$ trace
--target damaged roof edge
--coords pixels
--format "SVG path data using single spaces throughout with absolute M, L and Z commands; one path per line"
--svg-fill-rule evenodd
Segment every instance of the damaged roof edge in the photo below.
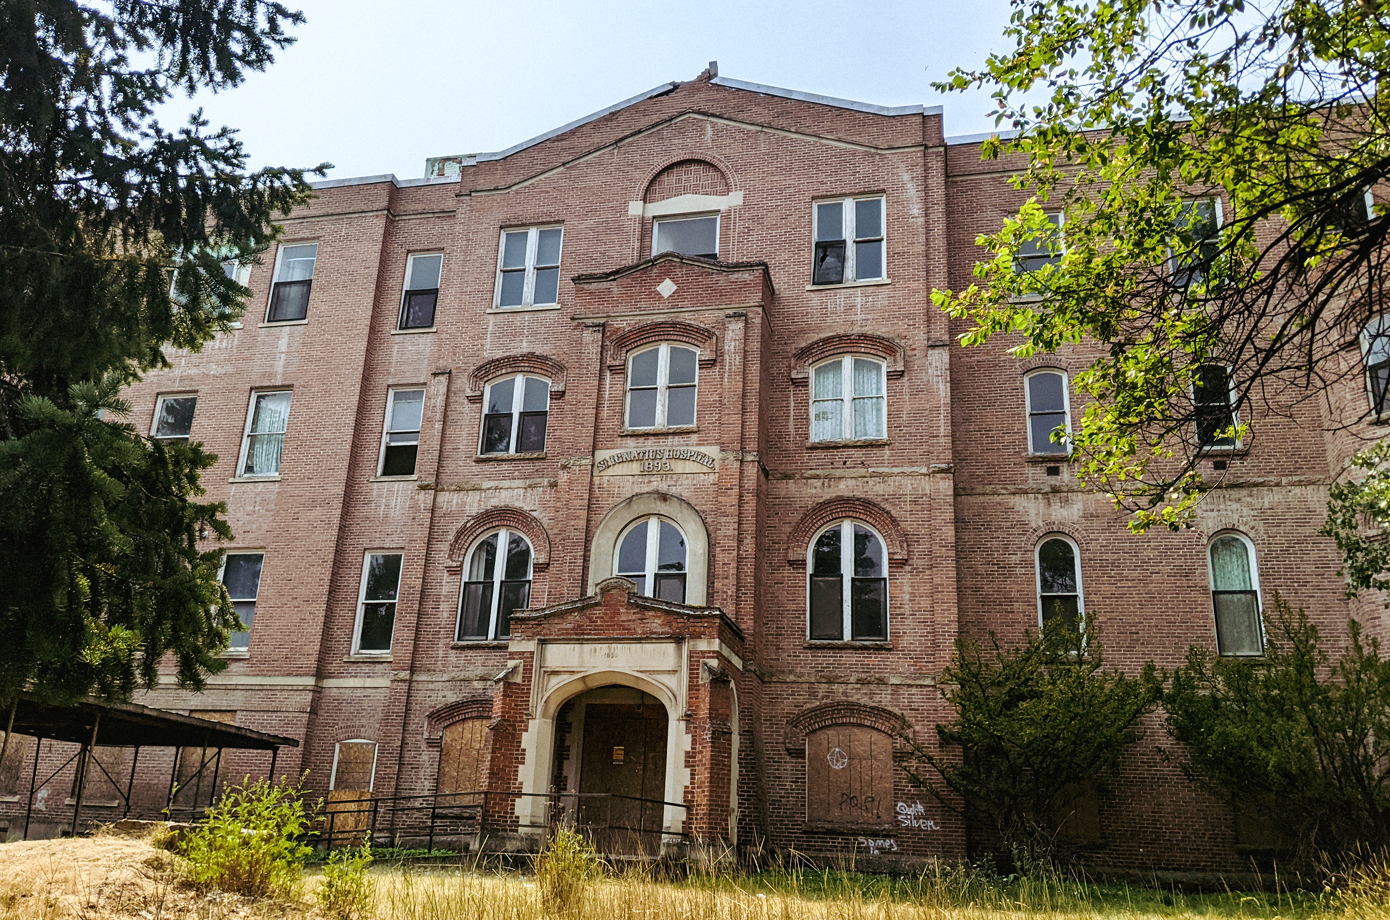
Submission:
M 944 141 L 947 146 L 980 143 L 988 140 L 993 137 L 997 137 L 1002 140 L 1008 140 L 1020 137 L 1021 131 L 1009 129 L 1005 130 L 950 136 L 945 137 Z
M 399 179 L 392 173 L 367 176 L 325 180 L 310 182 L 311 189 L 326 189 L 362 185 L 368 185 L 389 182 L 398 187 L 411 187 L 438 184 L 454 183 L 458 181 L 456 176 L 448 177 L 428 177 L 416 179 Z
M 764 94 L 874 114 L 890 116 L 913 115 L 938 115 L 943 113 L 943 106 L 932 106 L 914 105 L 893 107 L 885 106 L 754 83 L 718 76 L 714 76 L 709 82 L 714 85 Z

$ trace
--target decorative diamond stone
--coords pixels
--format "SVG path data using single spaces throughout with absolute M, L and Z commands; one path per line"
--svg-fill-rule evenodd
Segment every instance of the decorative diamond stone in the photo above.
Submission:
M 677 286 L 671 279 L 667 278 L 657 286 L 657 290 L 663 298 L 668 298 L 677 290 Z

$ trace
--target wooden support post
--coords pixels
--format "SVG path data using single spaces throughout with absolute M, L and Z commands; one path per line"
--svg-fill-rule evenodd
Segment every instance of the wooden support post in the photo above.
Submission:
M 0 774 L 3 774 L 3 767 L 11 740 L 19 696 L 17 692 L 12 701 L 3 740 L 0 744 Z
M 39 735 L 36 739 L 35 757 L 28 797 L 25 820 L 25 825 L 23 839 L 27 840 L 32 812 L 33 803 L 43 737 Z
M 166 798 L 166 809 L 169 819 L 173 819 L 172 811 L 176 789 L 176 781 L 182 748 L 181 746 L 176 746 L 171 771 L 167 797 Z
M 98 712 L 94 719 L 90 740 L 84 747 L 78 766 L 77 791 L 70 835 L 75 838 L 85 789 L 88 763 L 97 742 L 100 719 L 100 712 Z
M 278 757 L 278 745 L 272 748 L 272 754 L 269 775 L 269 782 L 273 785 L 275 781 L 275 769 Z
M 223 755 L 223 748 L 218 747 L 216 755 L 216 760 L 210 790 L 209 807 L 213 804 L 217 795 L 218 783 L 220 772 L 221 759 Z
M 133 754 L 130 775 L 125 795 L 125 806 L 123 818 L 128 817 L 130 812 L 133 785 L 141 747 L 136 744 Z

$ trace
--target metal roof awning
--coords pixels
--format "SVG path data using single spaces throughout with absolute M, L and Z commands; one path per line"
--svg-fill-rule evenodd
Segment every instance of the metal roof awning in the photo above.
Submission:
M 273 751 L 281 747 L 299 747 L 299 740 L 233 725 L 165 711 L 132 703 L 108 703 L 86 698 L 65 707 L 42 702 L 25 693 L 20 695 L 14 713 L 13 731 L 18 734 L 82 744 L 88 743 L 99 717 L 97 744 L 103 746 L 198 747 Z M 9 714 L 0 712 L 0 731 Z

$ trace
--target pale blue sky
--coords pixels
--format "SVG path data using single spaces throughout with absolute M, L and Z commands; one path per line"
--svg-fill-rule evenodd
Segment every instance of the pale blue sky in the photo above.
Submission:
M 401 178 L 420 177 L 426 156 L 499 150 L 668 81 L 693 79 L 713 59 L 725 77 L 886 105 L 943 104 L 948 135 L 992 130 L 986 95 L 937 94 L 929 84 L 957 66 L 976 66 L 990 50 L 1003 50 L 1008 1 L 887 0 L 883 2 L 724 0 L 678 5 L 643 0 L 463 2 L 440 0 L 287 0 L 308 16 L 297 44 L 284 51 L 270 69 L 228 93 L 176 99 L 160 115 L 169 128 L 200 104 L 213 124 L 239 128 L 255 166 L 335 163 L 332 178 L 394 173 Z

